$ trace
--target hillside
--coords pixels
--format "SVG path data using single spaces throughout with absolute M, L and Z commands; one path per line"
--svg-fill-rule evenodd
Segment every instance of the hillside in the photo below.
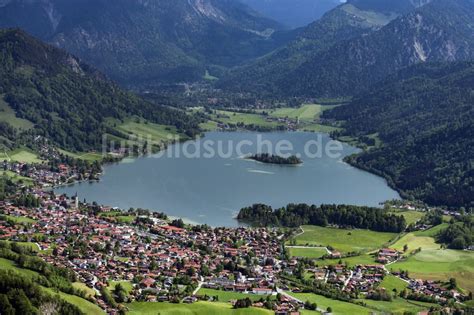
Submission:
M 388 75 L 404 67 L 424 62 L 453 61 L 471 60 L 474 55 L 474 0 L 436 0 L 431 3 L 395 20 L 380 30 L 368 36 L 358 38 L 345 42 L 340 42 L 318 56 L 302 65 L 277 84 L 281 86 L 285 85 L 290 93 L 299 94 L 311 94 L 331 96 L 336 95 L 351 95 L 355 91 L 361 91 Z M 288 87 L 289 78 L 298 78 L 298 80 L 292 80 Z
M 283 94 L 288 95 L 294 91 L 287 91 L 289 81 L 294 81 L 296 86 L 307 82 L 301 82 L 302 79 L 298 77 L 300 69 L 305 69 L 311 73 L 315 68 L 308 68 L 307 64 L 313 60 L 319 60 L 323 63 L 326 61 L 319 56 L 325 51 L 329 50 L 328 55 L 333 53 L 330 48 L 336 43 L 367 35 L 378 30 L 399 16 L 413 10 L 421 4 L 408 0 L 398 1 L 384 0 L 380 1 L 362 0 L 353 0 L 341 5 L 326 13 L 321 19 L 310 24 L 302 30 L 298 38 L 272 53 L 244 66 L 234 69 L 220 82 L 220 86 L 229 89 L 243 89 L 258 92 Z
M 0 8 L 0 27 L 20 27 L 43 40 L 65 49 L 93 65 L 114 79 L 124 84 L 141 85 L 163 82 L 190 81 L 199 80 L 204 76 L 206 68 L 211 70 L 211 74 L 219 74 L 223 67 L 233 66 L 245 61 L 262 55 L 278 47 L 287 40 L 285 35 L 275 31 L 281 28 L 278 23 L 264 17 L 242 4 L 233 0 L 178 0 L 174 1 L 158 0 L 153 1 L 143 0 L 10 0 Z
M 1 116 L 7 113 L 14 117 L 0 123 L 2 141 L 5 146 L 13 146 L 21 133 L 37 134 L 45 136 L 64 148 L 81 151 L 101 148 L 103 134 L 110 131 L 106 123 L 107 118 L 123 119 L 133 115 L 139 116 L 156 123 L 175 126 L 182 132 L 192 133 L 196 126 L 191 117 L 179 111 L 150 104 L 130 93 L 124 91 L 106 79 L 98 72 L 68 53 L 39 41 L 22 31 L 13 29 L 0 31 L 0 93 L 3 110 Z
M 350 163 L 383 176 L 407 198 L 417 198 L 435 205 L 464 206 L 472 206 L 474 199 L 474 166 L 472 162 L 474 142 L 474 107 L 474 63 L 470 63 L 422 64 L 401 71 L 383 83 L 376 85 L 371 92 L 357 96 L 349 105 L 340 107 L 324 114 L 324 118 L 342 120 L 347 131 L 335 135 L 357 137 L 371 145 L 375 143 L 369 139 L 376 135 L 382 142 L 364 153 L 350 158 Z
M 303 27 L 317 20 L 325 13 L 340 4 L 340 0 L 240 0 L 250 7 L 266 16 L 275 20 L 290 28 Z

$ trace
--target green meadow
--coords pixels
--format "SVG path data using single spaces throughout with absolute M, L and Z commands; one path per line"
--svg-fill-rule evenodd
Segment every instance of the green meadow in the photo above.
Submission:
M 200 302 L 189 304 L 158 303 L 140 302 L 133 302 L 126 305 L 129 310 L 128 314 L 131 315 L 192 315 L 200 314 L 213 315 L 269 315 L 275 313 L 268 310 L 257 308 L 253 308 L 233 309 L 229 303 L 213 302 Z
M 83 291 L 86 292 L 87 296 L 89 297 L 93 297 L 96 295 L 96 291 L 91 288 L 89 288 L 86 284 L 79 282 L 75 282 L 71 285 L 75 288 Z
M 319 308 L 325 310 L 330 306 L 332 310 L 332 314 L 339 315 L 337 314 L 345 315 L 349 314 L 354 315 L 366 315 L 373 311 L 372 309 L 362 306 L 347 302 L 340 301 L 327 298 L 323 296 L 310 293 L 296 293 L 288 292 L 288 294 L 304 302 L 308 301 L 312 303 L 316 303 Z
M 4 160 L 16 162 L 29 163 L 41 163 L 45 161 L 41 160 L 37 154 L 26 148 L 19 148 L 12 151 L 7 152 L 7 151 L 0 152 L 0 160 Z
M 380 284 L 380 287 L 382 287 L 391 292 L 395 289 L 399 292 L 408 287 L 408 283 L 393 275 L 386 275 L 383 280 Z
M 303 248 L 294 248 L 288 247 L 287 249 L 289 250 L 290 256 L 295 257 L 317 258 L 321 258 L 323 256 L 327 254 L 327 250 L 323 248 L 313 248 L 309 247 Z
M 261 299 L 265 299 L 268 297 L 265 295 L 248 294 L 230 291 L 217 290 L 204 288 L 201 288 L 198 292 L 197 294 L 199 295 L 218 296 L 219 300 L 217 301 L 222 302 L 228 302 L 232 300 L 236 300 L 240 299 L 249 298 L 253 301 L 257 301 Z M 273 298 L 274 299 L 275 298 L 271 296 L 271 298 Z
M 414 223 L 422 218 L 425 214 L 424 212 L 411 210 L 402 211 L 398 210 L 392 210 L 394 211 L 390 211 L 390 213 L 403 216 L 405 218 L 407 225 Z
M 18 175 L 18 174 L 11 171 L 4 171 L 3 174 L 5 176 L 12 180 L 15 183 L 21 183 L 27 186 L 32 186 L 34 181 L 31 178 Z
M 389 247 L 402 251 L 406 244 L 408 248 L 407 254 L 419 248 L 423 250 L 431 250 L 440 248 L 440 244 L 436 244 L 434 238 L 427 236 L 419 236 L 415 233 L 407 233 Z
M 332 127 L 333 126 L 324 125 L 316 123 L 312 123 L 308 124 L 304 124 L 298 129 L 301 131 L 311 132 L 324 133 L 330 133 L 337 130 L 340 130 L 340 128 Z
M 205 131 L 212 131 L 217 130 L 218 126 L 218 123 L 214 121 L 208 120 L 210 121 L 208 121 L 204 123 L 199 124 L 199 127 Z
M 431 249 L 420 252 L 403 260 L 390 265 L 388 268 L 392 270 L 408 270 L 410 277 L 431 280 L 441 280 L 446 281 L 451 278 L 456 278 L 459 286 L 470 291 L 474 291 L 474 253 L 470 251 Z
M 358 265 L 365 265 L 376 264 L 375 258 L 376 257 L 372 255 L 367 253 L 361 255 L 350 257 L 343 258 L 339 259 L 324 259 L 317 263 L 320 265 L 334 265 L 339 264 L 339 261 L 341 261 L 348 266 L 351 267 Z
M 418 313 L 422 311 L 427 310 L 435 304 L 426 303 L 420 302 L 409 301 L 401 298 L 396 298 L 389 302 L 387 301 L 378 301 L 366 299 L 358 301 L 365 303 L 367 307 L 369 307 L 377 311 L 387 314 L 402 315 L 407 312 L 414 313 Z
M 125 291 L 127 291 L 129 294 L 132 290 L 133 292 L 133 284 L 129 281 L 110 281 L 109 283 L 108 290 L 113 291 L 118 284 L 121 284 Z
M 140 121 L 140 122 L 132 119 L 125 122 L 117 126 L 116 129 L 130 136 L 130 139 L 136 138 L 140 138 L 147 141 L 150 139 L 152 143 L 158 145 L 164 142 L 168 142 L 174 138 L 180 136 L 177 131 L 176 127 L 172 126 L 159 125 L 152 123 Z
M 268 121 L 266 117 L 277 118 L 299 119 L 299 130 L 303 131 L 328 133 L 340 129 L 335 127 L 319 124 L 319 118 L 322 112 L 336 107 L 336 105 L 330 105 L 326 106 L 314 104 L 304 104 L 298 108 L 292 107 L 285 107 L 267 110 L 258 110 L 253 113 L 241 113 L 228 110 L 218 110 L 211 114 L 211 119 L 207 122 L 200 124 L 200 127 L 206 131 L 215 130 L 217 129 L 217 122 L 228 124 L 238 124 L 253 125 L 268 128 L 275 128 L 279 126 L 285 126 L 284 123 L 273 121 Z M 197 107 L 189 110 L 193 112 L 203 110 Z M 264 115 L 264 111 L 268 116 Z
M 295 237 L 296 245 L 301 245 L 330 246 L 342 252 L 365 252 L 379 248 L 388 243 L 395 238 L 398 234 L 355 229 L 342 229 L 314 226 L 303 226 L 304 233 Z
M 93 162 L 102 160 L 103 157 L 102 154 L 94 152 L 76 152 L 76 153 L 60 149 L 59 151 L 64 154 L 73 158 Z
M 30 218 L 21 216 L 17 217 L 18 216 L 5 215 L 5 216 L 7 219 L 12 221 L 16 223 L 17 224 L 32 224 L 36 222 L 37 221 Z M 36 248 L 36 245 L 35 246 Z
M 283 126 L 283 124 L 277 122 L 267 121 L 265 116 L 259 114 L 247 113 L 242 113 L 227 111 L 218 110 L 216 113 L 211 115 L 213 120 L 228 124 L 237 124 L 254 125 L 264 127 L 274 128 L 278 126 Z
M 5 122 L 9 124 L 13 127 L 22 130 L 26 130 L 30 129 L 34 126 L 33 123 L 27 120 L 23 119 L 17 117 L 14 111 L 4 100 L 4 95 L 0 95 L 0 122 Z
M 56 295 L 63 300 L 77 306 L 83 313 L 88 315 L 105 314 L 105 312 L 98 306 L 82 298 L 77 296 L 64 293 L 65 292 L 57 291 L 53 290 L 49 288 L 44 288 L 44 290 L 52 295 Z
M 333 105 L 329 106 L 325 106 L 316 104 L 304 104 L 297 108 L 288 107 L 275 109 L 269 111 L 269 115 L 273 117 L 281 118 L 285 118 L 298 119 L 303 122 L 313 122 L 318 119 L 323 112 L 330 109 L 337 107 Z
M 20 268 L 16 266 L 15 262 L 2 258 L 0 258 L 0 269 L 5 270 L 11 270 L 16 272 L 22 275 L 30 278 L 34 278 L 38 277 L 39 274 L 37 272 L 26 269 Z

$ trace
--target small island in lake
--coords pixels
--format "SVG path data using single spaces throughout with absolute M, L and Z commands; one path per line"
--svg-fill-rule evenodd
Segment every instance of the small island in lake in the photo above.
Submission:
M 272 155 L 267 153 L 259 153 L 261 154 L 257 154 L 247 157 L 250 159 L 264 163 L 272 164 L 289 165 L 296 165 L 304 163 L 301 159 L 294 155 L 291 156 L 287 158 L 276 155 Z

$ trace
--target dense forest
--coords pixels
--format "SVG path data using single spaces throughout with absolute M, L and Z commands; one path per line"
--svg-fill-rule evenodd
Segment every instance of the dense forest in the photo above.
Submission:
M 385 177 L 391 186 L 400 191 L 404 197 L 411 199 L 419 199 L 434 205 L 439 205 L 473 207 L 474 198 L 474 76 L 474 63 L 452 63 L 448 64 L 424 64 L 405 69 L 384 82 L 377 85 L 369 92 L 359 95 L 348 105 L 323 114 L 324 119 L 344 120 L 345 131 L 333 133 L 334 137 L 349 136 L 364 140 L 369 136 L 379 137 L 381 145 L 375 146 L 359 155 L 352 156 L 347 160 L 352 164 Z
M 274 210 L 270 206 L 262 204 L 255 204 L 251 206 L 241 209 L 236 219 L 246 222 L 261 226 L 274 226 L 295 227 L 307 224 L 321 226 L 336 225 L 342 227 L 347 227 L 367 229 L 384 232 L 402 232 L 406 227 L 405 217 L 387 213 L 384 209 L 365 207 L 346 205 L 323 205 L 319 206 L 303 204 L 290 204 L 285 207 Z
M 109 81 L 96 71 L 62 50 L 44 44 L 20 30 L 8 30 L 0 32 L 0 96 L 15 112 L 17 117 L 22 118 L 34 123 L 34 129 L 27 132 L 45 136 L 63 148 L 80 151 L 100 149 L 103 134 L 115 132 L 107 124 L 107 118 L 123 119 L 135 115 L 156 123 L 176 126 L 178 130 L 191 136 L 198 132 L 198 121 L 193 117 L 181 111 L 149 103 L 134 95 L 121 89 Z M 1 124 L 2 136 L 11 139 L 16 137 L 15 132 Z

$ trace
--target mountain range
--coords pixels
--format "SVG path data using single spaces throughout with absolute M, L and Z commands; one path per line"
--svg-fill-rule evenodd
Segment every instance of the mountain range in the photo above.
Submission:
M 259 59 L 253 63 L 233 70 L 229 76 L 220 83 L 222 87 L 249 90 L 270 94 L 318 97 L 350 96 L 369 87 L 391 73 L 408 66 L 424 62 L 455 61 L 470 60 L 474 54 L 474 4 L 473 0 L 435 0 L 429 3 L 408 1 L 390 1 L 393 5 L 380 5 L 381 2 L 357 0 L 346 3 L 329 12 L 320 20 L 307 27 L 296 40 L 271 54 Z
M 20 26 L 50 43 L 45 43 L 18 29 L 0 30 L 0 106 L 3 112 L 13 112 L 15 120 L 0 119 L 0 141 L 4 147 L 13 146 L 22 136 L 43 135 L 63 148 L 78 151 L 98 149 L 101 144 L 101 135 L 117 132 L 106 121 L 135 116 L 160 124 L 175 126 L 180 132 L 192 135 L 198 131 L 198 119 L 179 110 L 152 104 L 122 89 L 107 78 L 116 79 L 120 84 L 144 88 L 167 82 L 196 82 L 207 72 L 221 77 L 215 84 L 222 93 L 237 91 L 252 92 L 258 96 L 288 100 L 294 97 L 347 97 L 349 103 L 322 114 L 322 119 L 344 127 L 333 137 L 350 137 L 367 147 L 363 153 L 348 158 L 349 163 L 382 176 L 405 197 L 439 205 L 464 206 L 473 204 L 474 175 L 472 161 L 474 105 L 474 0 L 351 0 L 334 8 L 303 29 L 283 31 L 284 27 L 235 0 L 68 0 L 2 0 L 0 4 L 0 26 Z
M 43 40 L 74 54 L 101 70 L 113 79 L 123 84 L 139 85 L 143 83 L 194 81 L 202 79 L 207 69 L 211 69 L 215 73 L 220 73 L 222 68 L 233 66 L 270 52 L 292 38 L 293 33 L 279 32 L 282 26 L 278 23 L 261 15 L 235 0 L 30 0 L 7 0 L 0 4 L 0 27 L 19 27 Z

